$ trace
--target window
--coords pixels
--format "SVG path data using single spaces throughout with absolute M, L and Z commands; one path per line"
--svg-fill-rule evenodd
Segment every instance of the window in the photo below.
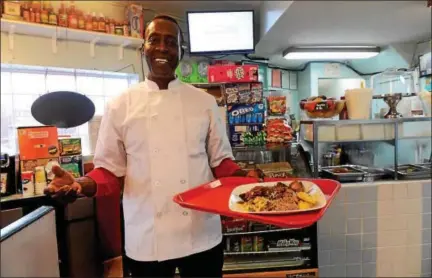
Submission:
M 75 91 L 83 94 L 90 98 L 95 105 L 96 110 L 95 115 L 103 115 L 105 106 L 111 98 L 121 93 L 131 85 L 139 82 L 138 74 L 121 73 L 59 68 L 1 64 L 1 151 L 12 154 L 17 152 L 16 135 L 16 128 L 22 126 L 37 126 L 41 125 L 31 115 L 31 107 L 34 101 L 40 96 L 46 93 L 60 90 Z M 83 154 L 90 154 L 90 149 L 88 135 L 88 123 L 78 127 L 67 129 L 59 129 L 59 135 L 69 135 L 73 137 L 78 137 L 82 139 Z

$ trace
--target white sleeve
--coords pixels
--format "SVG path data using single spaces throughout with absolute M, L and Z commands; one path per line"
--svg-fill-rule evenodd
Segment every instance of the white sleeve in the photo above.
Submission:
M 126 154 L 122 138 L 119 131 L 116 127 L 115 122 L 115 114 L 109 104 L 108 105 L 102 118 L 101 123 L 99 130 L 95 153 L 93 161 L 94 161 L 95 168 L 104 168 L 108 170 L 118 177 L 123 177 L 126 173 Z
M 229 158 L 234 159 L 229 141 L 227 136 L 226 127 L 225 123 L 222 120 L 219 109 L 215 99 L 210 111 L 210 121 L 208 133 L 207 138 L 207 152 L 209 159 L 209 164 L 211 168 L 215 168 L 225 159 Z

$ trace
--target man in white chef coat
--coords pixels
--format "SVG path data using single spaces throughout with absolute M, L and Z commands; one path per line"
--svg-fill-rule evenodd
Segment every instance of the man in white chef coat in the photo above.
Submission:
M 240 170 L 234 162 L 231 148 L 214 97 L 190 85 L 184 84 L 175 78 L 175 70 L 183 55 L 181 30 L 175 20 L 166 16 L 158 16 L 153 19 L 146 29 L 143 51 L 150 70 L 145 81 L 133 86 L 109 103 L 106 109 L 100 128 L 94 159 L 95 169 L 86 176 L 75 180 L 71 175 L 58 167 L 52 168 L 56 176 L 46 190 L 46 194 L 62 201 L 71 202 L 80 194 L 90 197 L 108 195 L 123 188 L 124 231 L 127 272 L 132 276 L 138 277 L 173 276 L 177 267 L 182 277 L 222 277 L 223 253 L 220 216 L 181 208 L 171 200 L 175 194 L 224 176 L 246 176 L 259 177 L 256 171 L 247 172 Z

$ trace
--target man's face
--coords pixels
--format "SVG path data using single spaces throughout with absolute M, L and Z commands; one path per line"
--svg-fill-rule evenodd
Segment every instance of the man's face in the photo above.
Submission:
M 162 19 L 158 19 L 154 21 L 147 27 L 145 39 L 144 50 L 145 57 L 150 70 L 151 76 L 157 78 L 170 78 L 174 76 L 175 69 L 177 68 L 179 61 L 179 42 L 180 44 L 179 30 L 176 24 L 167 20 Z

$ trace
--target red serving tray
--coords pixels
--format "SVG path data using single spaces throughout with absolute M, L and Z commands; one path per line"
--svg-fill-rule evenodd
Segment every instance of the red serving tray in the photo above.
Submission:
M 335 180 L 323 179 L 299 179 L 313 182 L 318 185 L 327 198 L 327 204 L 322 208 L 318 210 L 306 212 L 302 212 L 284 215 L 266 215 L 242 213 L 231 211 L 229 208 L 229 198 L 234 188 L 241 185 L 258 182 L 256 178 L 229 177 L 229 178 L 220 178 L 221 186 L 212 189 L 208 183 L 197 187 L 174 196 L 173 200 L 181 206 L 185 208 L 217 214 L 232 217 L 236 217 L 263 223 L 270 224 L 285 228 L 303 228 L 314 224 L 322 217 L 327 209 L 330 205 L 342 185 Z M 265 181 L 289 181 L 294 180 L 297 178 L 280 179 L 282 178 L 266 178 Z

